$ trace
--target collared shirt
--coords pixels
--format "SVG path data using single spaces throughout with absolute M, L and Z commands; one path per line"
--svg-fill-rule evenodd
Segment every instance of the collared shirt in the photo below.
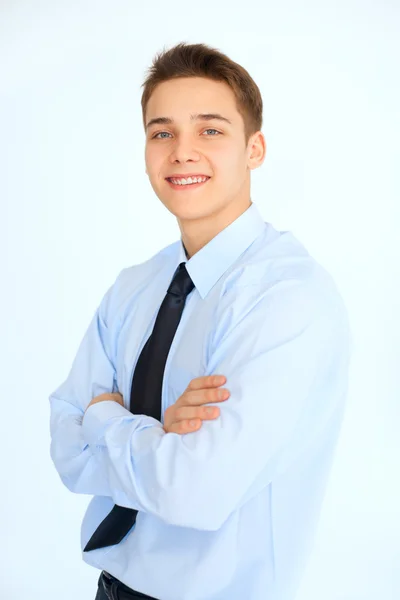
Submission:
M 181 240 L 171 244 L 145 262 L 122 269 L 102 299 L 84 335 L 66 380 L 50 395 L 51 457 L 64 485 L 72 492 L 93 495 L 81 525 L 81 548 L 84 562 L 110 573 L 131 588 L 162 600 L 290 600 L 295 596 L 312 544 L 344 410 L 352 339 L 347 310 L 331 276 L 289 231 L 279 231 L 263 220 L 255 203 L 188 260 Z M 195 285 L 188 298 L 166 362 L 162 388 L 161 416 L 183 394 L 191 380 L 202 375 L 223 374 L 231 395 L 227 401 L 209 404 L 220 408 L 219 418 L 202 422 L 201 428 L 189 434 L 165 433 L 162 422 L 145 415 L 133 415 L 129 410 L 131 382 L 137 359 L 152 330 L 159 309 L 177 267 L 183 261 Z M 135 525 L 119 544 L 86 552 L 82 548 L 115 504 L 139 510 Z M 125 406 L 110 400 L 88 405 L 92 398 L 103 392 L 121 392 Z

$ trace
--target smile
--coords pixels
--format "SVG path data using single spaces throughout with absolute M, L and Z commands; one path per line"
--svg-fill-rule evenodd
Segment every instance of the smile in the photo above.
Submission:
M 187 189 L 185 190 L 197 188 L 206 184 L 210 178 L 207 178 L 206 181 L 195 183 L 179 184 L 173 183 L 168 178 L 167 181 L 172 188 L 176 190 L 180 190 Z

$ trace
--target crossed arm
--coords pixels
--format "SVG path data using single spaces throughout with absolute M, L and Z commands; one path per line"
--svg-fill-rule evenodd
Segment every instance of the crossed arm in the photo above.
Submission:
M 63 482 L 72 492 L 111 496 L 116 504 L 150 513 L 171 524 L 208 530 L 218 530 L 231 513 L 270 483 L 278 469 L 286 468 L 299 450 L 299 431 L 306 431 L 309 443 L 324 435 L 336 410 L 336 397 L 331 392 L 337 380 L 345 376 L 348 362 L 349 334 L 346 313 L 307 283 L 288 280 L 267 290 L 255 285 L 251 312 L 245 305 L 241 315 L 213 349 L 206 374 L 223 373 L 226 377 L 231 396 L 222 406 L 219 419 L 204 422 L 201 429 L 188 435 L 167 434 L 159 421 L 145 415 L 134 415 L 119 403 L 111 400 L 98 402 L 84 413 L 94 395 L 115 388 L 115 373 L 109 350 L 109 334 L 100 305 L 85 335 L 67 380 L 51 396 L 52 458 Z M 221 302 L 219 319 L 228 319 L 231 298 L 227 297 Z

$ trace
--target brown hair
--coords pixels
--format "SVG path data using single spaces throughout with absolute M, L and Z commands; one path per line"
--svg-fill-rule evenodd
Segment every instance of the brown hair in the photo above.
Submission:
M 218 81 L 222 81 L 229 85 L 235 96 L 237 109 L 244 121 L 245 137 L 245 143 L 247 144 L 251 135 L 260 130 L 262 126 L 262 118 L 263 104 L 260 90 L 247 71 L 240 65 L 218 50 L 204 44 L 189 44 L 182 42 L 170 49 L 157 53 L 142 86 L 144 88 L 141 101 L 143 124 L 145 128 L 145 118 L 146 108 L 150 97 L 157 85 L 168 80 L 180 77 L 203 77 Z

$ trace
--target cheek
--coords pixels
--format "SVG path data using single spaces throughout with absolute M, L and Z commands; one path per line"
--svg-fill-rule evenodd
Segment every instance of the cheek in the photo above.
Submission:
M 145 150 L 145 163 L 148 174 L 152 177 L 157 177 L 157 175 L 160 171 L 163 163 L 163 159 L 158 153 L 151 150 Z
M 154 160 L 160 153 L 161 148 L 160 148 L 159 144 L 158 146 L 154 144 L 148 143 L 145 147 L 145 156 L 146 160 Z
M 146 163 L 150 168 L 154 160 L 154 151 L 151 150 L 147 148 L 145 150 L 145 159 Z
M 212 159 L 213 164 L 215 168 L 216 173 L 220 173 L 221 177 L 233 179 L 239 174 L 242 166 L 242 163 L 239 158 L 235 153 L 230 153 L 221 149 L 221 151 L 215 154 Z

